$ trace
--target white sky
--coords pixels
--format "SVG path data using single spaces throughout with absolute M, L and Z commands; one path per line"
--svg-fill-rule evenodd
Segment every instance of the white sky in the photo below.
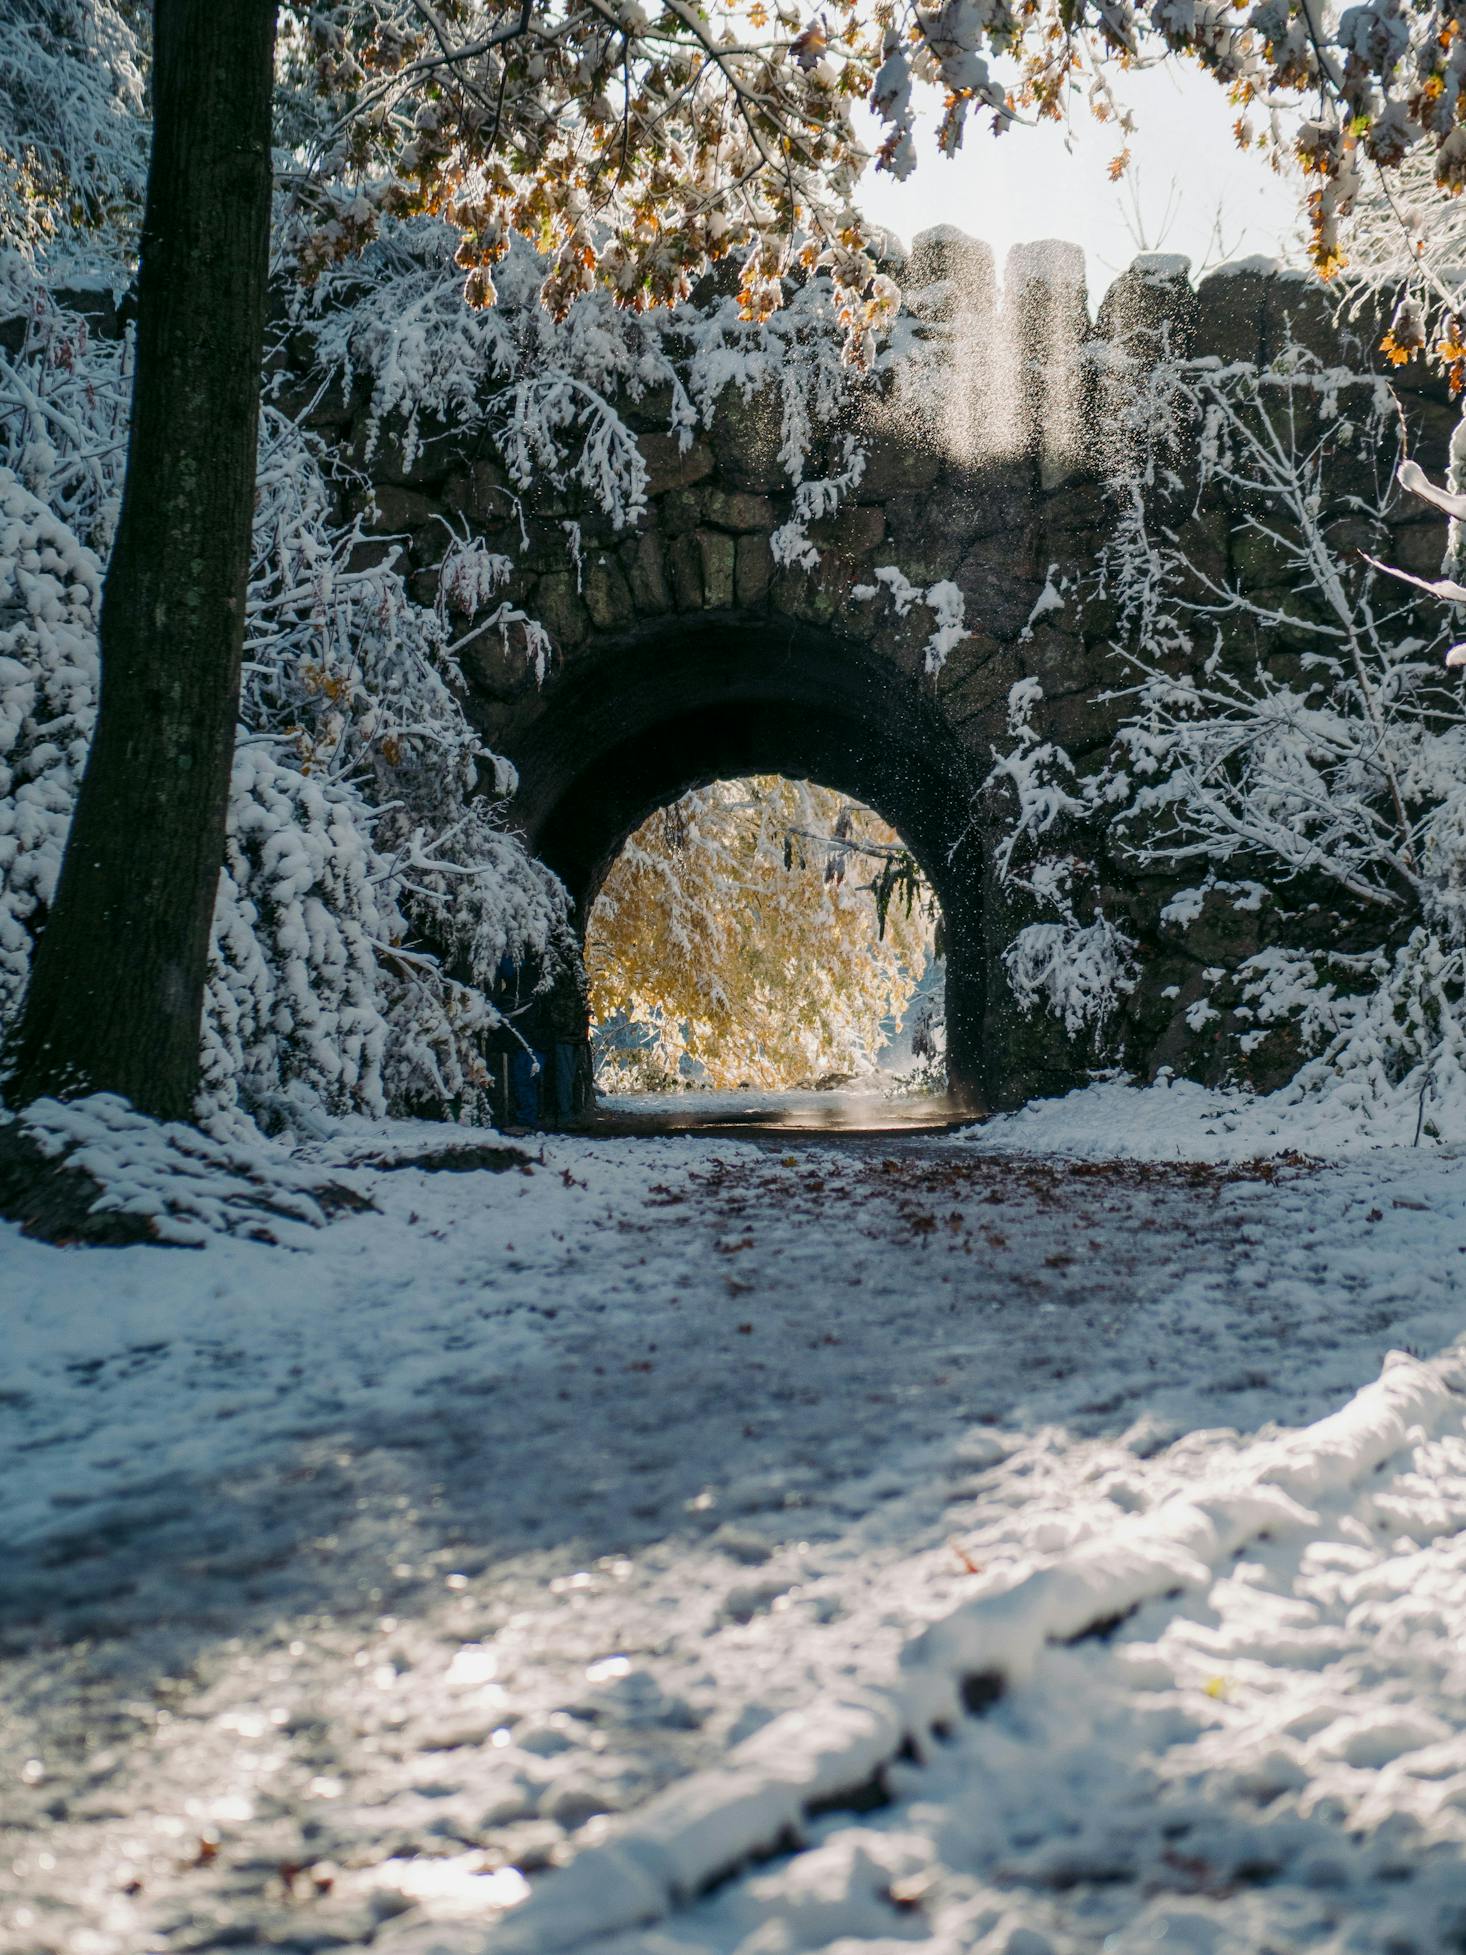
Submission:
M 1090 302 L 1095 306 L 1112 278 L 1142 250 L 1181 251 L 1193 259 L 1193 277 L 1227 259 L 1256 255 L 1293 256 L 1298 232 L 1297 177 L 1274 174 L 1262 155 L 1237 150 L 1231 129 L 1236 114 L 1223 89 L 1191 65 L 1177 62 L 1140 73 L 1114 75 L 1117 96 L 1134 112 L 1138 131 L 1128 140 L 1132 160 L 1125 180 L 1112 184 L 1106 170 L 1124 141 L 1113 123 L 1097 123 L 1081 101 L 1069 129 L 1054 123 L 1014 127 L 998 139 L 974 122 L 956 159 L 937 155 L 927 127 L 919 167 L 906 184 L 869 172 L 858 200 L 866 215 L 896 231 L 908 244 L 916 233 L 937 224 L 954 224 L 994 248 L 1000 275 L 1007 250 L 1017 242 L 1059 237 L 1085 246 L 1088 261 Z

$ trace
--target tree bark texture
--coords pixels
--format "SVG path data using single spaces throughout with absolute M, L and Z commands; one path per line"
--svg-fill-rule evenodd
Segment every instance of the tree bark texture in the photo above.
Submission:
M 199 1074 L 200 1032 L 212 917 L 220 872 L 237 717 L 255 476 L 272 183 L 271 134 L 275 0 L 156 0 L 154 42 L 154 128 L 140 261 L 133 417 L 121 515 L 101 605 L 101 707 L 53 905 L 38 942 L 28 998 L 5 1058 L 6 1099 L 18 1107 L 42 1095 L 113 1091 L 160 1118 L 192 1118 Z

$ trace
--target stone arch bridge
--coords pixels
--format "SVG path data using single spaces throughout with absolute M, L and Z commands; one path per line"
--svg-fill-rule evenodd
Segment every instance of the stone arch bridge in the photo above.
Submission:
M 901 274 L 919 341 L 951 348 L 950 377 L 919 413 L 901 404 L 899 379 L 870 387 L 857 415 L 865 472 L 839 508 L 806 528 L 818 567 L 777 562 L 770 540 L 794 515 L 794 489 L 780 460 L 777 404 L 729 390 L 686 448 L 669 433 L 665 397 L 625 404 L 648 467 L 647 509 L 634 528 L 615 530 L 581 499 L 547 492 L 509 518 L 506 476 L 483 439 L 433 430 L 406 466 L 383 440 L 374 466 L 374 526 L 407 542 L 410 565 L 429 597 L 448 519 L 517 559 L 509 596 L 549 629 L 553 650 L 542 681 L 491 631 L 464 654 L 473 711 L 490 746 L 513 761 L 520 780 L 512 809 L 534 847 L 567 883 L 582 921 L 619 846 L 649 812 L 710 779 L 765 771 L 808 777 L 870 805 L 904 836 L 939 896 L 947 923 L 949 1052 L 954 1086 L 974 1102 L 999 1105 L 1072 1083 L 1080 1058 L 1051 1027 L 1023 1018 L 1009 996 L 1000 960 L 1016 924 L 1012 902 L 996 887 L 983 785 L 1006 734 L 1009 690 L 1026 676 L 1042 685 L 1041 729 L 1081 761 L 1107 746 L 1113 729 L 1108 618 L 1074 599 L 1113 522 L 1105 447 L 1126 379 L 1158 350 L 1266 364 L 1293 338 L 1362 376 L 1373 370 L 1372 333 L 1342 333 L 1318 287 L 1250 265 L 1212 274 L 1193 291 L 1183 261 L 1145 258 L 1114 284 L 1091 323 L 1077 250 L 1035 246 L 1009 262 L 1001 305 L 987 248 L 950 231 L 920 238 Z M 1185 1016 L 1199 954 L 1157 945 L 1132 1007 L 1131 1062 L 1196 1064 Z M 936 613 L 920 594 L 945 583 L 961 595 L 965 633 L 938 665 L 928 655 Z M 1437 523 L 1408 513 L 1396 560 L 1433 568 L 1441 545 Z M 1443 447 L 1455 416 L 1428 388 L 1409 400 L 1423 441 Z M 915 590 L 903 606 L 878 573 L 894 566 Z

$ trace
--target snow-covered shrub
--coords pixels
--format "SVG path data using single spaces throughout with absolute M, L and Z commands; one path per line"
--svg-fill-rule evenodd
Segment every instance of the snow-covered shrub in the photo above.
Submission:
M 489 999 L 500 964 L 533 954 L 542 962 L 565 934 L 565 900 L 558 886 L 503 824 L 503 797 L 513 783 L 507 767 L 484 751 L 463 710 L 455 631 L 464 602 L 463 578 L 491 596 L 498 572 L 461 548 L 448 548 L 437 606 L 431 611 L 411 600 L 391 558 L 352 568 L 364 541 L 358 525 L 333 533 L 323 449 L 286 418 L 268 409 L 263 419 L 242 714 L 255 744 L 313 790 L 275 782 L 320 840 L 321 869 L 309 887 L 329 915 L 357 919 L 357 958 L 369 951 L 393 1005 L 390 1036 L 360 1035 L 367 1104 L 375 1104 L 382 1086 L 391 1105 L 481 1106 L 480 1038 L 498 1019 Z M 478 629 L 499 629 L 535 662 L 539 627 L 503 602 Z M 360 868 L 349 863 L 340 810 L 345 806 L 369 850 Z M 324 969 L 344 972 L 351 962 L 337 946 L 324 959 Z M 359 1008 L 354 978 L 340 1000 L 353 1022 Z M 263 796 L 269 769 L 257 759 L 254 777 Z M 229 874 L 238 883 L 243 864 L 231 850 Z
M 450 551 L 450 579 L 435 609 L 412 602 L 389 554 L 363 552 L 360 529 L 335 525 L 326 451 L 281 414 L 267 409 L 263 421 L 245 648 L 245 685 L 206 1004 L 203 1106 L 218 1115 L 237 1105 L 274 1121 L 308 1100 L 338 1112 L 410 1109 L 481 1118 L 487 1111 L 484 1035 L 500 1022 L 490 996 L 502 961 L 534 956 L 547 971 L 566 935 L 564 894 L 502 823 L 505 769 L 481 748 L 463 710 L 453 650 L 463 575 L 492 579 L 492 569 Z M 126 345 L 93 340 L 36 285 L 22 356 L 0 362 L 0 833 L 0 1016 L 19 1006 L 35 931 L 53 892 L 95 708 L 100 560 L 115 527 L 125 423 Z M 489 619 L 535 657 L 534 625 L 504 604 Z
M 1116 1007 L 1121 995 L 1135 987 L 1134 941 L 1101 914 L 1086 925 L 1072 919 L 1031 924 L 1021 929 L 1003 954 L 1004 967 L 1018 1003 L 1026 1012 L 1041 1004 L 1060 1019 L 1070 1037 L 1101 1029 Z
M 243 1123 L 233 1133 L 203 1132 L 197 1126 L 148 1119 L 116 1095 L 98 1093 L 63 1103 L 41 1098 L 16 1115 L 0 1112 L 0 1176 L 24 1177 L 13 1218 L 46 1235 L 59 1227 L 66 1240 L 117 1245 L 147 1240 L 197 1248 L 220 1233 L 300 1246 L 309 1231 L 343 1209 L 364 1210 L 372 1205 L 359 1176 L 308 1161 L 285 1139 L 269 1139 Z M 57 1173 L 36 1172 L 47 1165 Z
M 1101 943 L 1074 928 L 1061 864 L 1043 839 L 1069 822 L 1104 822 L 1111 858 L 1141 873 L 1197 867 L 1197 886 L 1162 911 L 1159 929 L 1179 945 L 1207 905 L 1247 919 L 1240 937 L 1264 946 L 1203 974 L 1213 988 L 1190 1004 L 1190 1026 L 1224 1025 L 1241 1073 L 1250 1054 L 1281 1036 L 1301 1063 L 1292 1092 L 1341 1095 L 1357 1108 L 1420 1107 L 1427 1131 L 1466 1130 L 1441 1089 L 1466 1067 L 1461 1017 L 1466 1000 L 1466 719 L 1459 680 L 1443 668 L 1441 616 L 1377 569 L 1400 506 L 1395 474 L 1400 422 L 1389 388 L 1328 370 L 1296 348 L 1270 370 L 1170 361 L 1139 384 L 1116 469 L 1117 529 L 1101 566 L 1100 589 L 1119 620 L 1114 644 L 1129 702 L 1107 763 L 1083 778 L 1029 733 L 999 765 L 1019 790 L 1003 869 L 1060 910 L 1059 919 L 1023 936 L 1008 956 L 1019 997 L 1042 997 L 1063 1017 Z
M 28 976 L 34 927 L 53 897 L 74 800 L 85 763 L 99 676 L 96 636 L 101 574 L 95 556 L 8 469 L 0 466 L 0 1022 L 17 1008 Z
M 1290 1017 L 1316 1055 L 1303 1080 L 1310 1090 L 1365 1090 L 1370 1099 L 1429 1094 L 1437 1075 L 1458 1070 L 1466 865 L 1466 725 L 1459 682 L 1443 670 L 1441 622 L 1375 569 L 1397 504 L 1398 413 L 1386 387 L 1350 386 L 1299 354 L 1281 372 L 1197 377 L 1191 398 L 1199 436 L 1200 493 L 1218 489 L 1240 513 L 1237 535 L 1269 552 L 1267 585 L 1207 566 L 1157 535 L 1162 571 L 1130 613 L 1129 657 L 1140 679 L 1136 706 L 1122 737 L 1133 785 L 1131 819 L 1141 860 L 1206 863 L 1209 874 L 1269 884 L 1277 939 L 1299 946 L 1290 996 L 1266 953 L 1243 962 L 1236 976 L 1257 1037 Z M 1248 658 L 1220 652 L 1219 629 L 1249 644 Z
M 38 250 L 65 254 L 68 243 L 85 241 L 90 258 L 112 257 L 141 207 L 147 167 L 147 124 L 142 120 L 144 55 L 137 8 L 111 0 L 9 0 L 0 13 L 0 245 L 29 259 Z
M 1298 1100 L 1327 1101 L 1330 1110 L 1361 1126 L 1393 1116 L 1394 1132 L 1403 1139 L 1422 1135 L 1458 1141 L 1466 1137 L 1466 948 L 1444 940 L 1440 932 L 1419 924 L 1398 947 L 1354 958 L 1337 955 L 1322 963 L 1318 957 L 1272 950 L 1250 959 L 1246 974 L 1248 991 L 1262 1026 L 1296 1016 L 1310 1053 L 1289 1089 Z
M 1107 795 L 1107 781 L 1080 777 L 1064 748 L 1041 738 L 1033 723 L 1043 699 L 1041 683 L 1031 677 L 1016 681 L 1008 696 L 1008 729 L 1013 745 L 996 755 L 986 786 L 1001 814 L 1002 830 L 993 853 L 999 885 L 1011 898 L 1048 914 L 1019 928 L 1003 953 L 1003 967 L 1016 1003 L 1025 1014 L 1045 1009 L 1061 1020 L 1067 1034 L 1100 1051 L 1107 1026 L 1136 981 L 1135 940 L 1104 915 L 1084 860 L 1062 846 L 1071 823 L 1087 819 Z

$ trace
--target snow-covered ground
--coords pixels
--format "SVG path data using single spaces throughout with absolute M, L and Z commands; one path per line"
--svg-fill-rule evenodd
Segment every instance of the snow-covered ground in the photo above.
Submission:
M 620 1955 L 886 1955 L 909 1944 L 1003 1955 L 1445 1952 L 1466 1930 L 1466 1436 L 1460 1402 L 1466 1163 L 1437 1149 L 1247 1165 L 1269 1116 L 1205 1097 L 1110 1088 L 959 1136 L 554 1140 L 530 1172 L 379 1175 L 375 1213 L 343 1215 L 293 1248 L 215 1237 L 202 1248 L 60 1251 L 0 1236 L 9 1336 L 0 1396 L 5 1548 L 0 1579 L 0 1945 L 11 1955 L 143 1955 L 215 1949 L 602 1950 Z

